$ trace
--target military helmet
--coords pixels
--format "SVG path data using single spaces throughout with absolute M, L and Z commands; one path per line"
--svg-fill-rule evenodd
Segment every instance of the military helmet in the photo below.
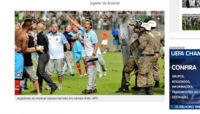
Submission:
M 147 23 L 143 23 L 142 22 L 141 27 L 148 31 L 152 30 L 151 29 L 151 26 Z
M 149 20 L 148 23 L 150 26 L 155 28 L 156 26 L 157 28 L 157 23 L 153 20 Z

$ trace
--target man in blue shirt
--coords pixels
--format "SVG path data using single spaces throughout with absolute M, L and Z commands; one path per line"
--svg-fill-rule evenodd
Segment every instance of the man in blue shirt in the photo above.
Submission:
M 85 75 L 87 75 L 87 67 L 85 58 L 86 56 L 85 52 L 81 43 L 82 32 L 79 30 L 78 29 L 75 25 L 72 25 L 72 31 L 70 33 L 71 37 L 72 35 L 71 39 L 73 40 L 72 43 L 72 49 L 74 56 L 74 57 L 76 64 L 78 70 L 81 77 L 83 76 L 81 68 L 80 62 L 82 59 L 84 64 L 85 70 Z
M 71 37 L 72 37 L 70 34 L 71 30 L 71 26 L 69 25 L 68 25 L 64 28 L 66 29 L 64 33 L 63 33 L 67 40 L 70 46 L 69 54 L 64 53 L 66 54 L 65 55 L 64 62 L 65 62 L 63 68 L 63 73 L 65 74 L 66 69 L 68 69 L 70 73 L 71 76 L 74 76 L 74 70 L 72 66 L 73 62 L 72 51 L 72 41 Z M 67 50 L 65 46 L 64 45 L 64 50 L 66 53 Z

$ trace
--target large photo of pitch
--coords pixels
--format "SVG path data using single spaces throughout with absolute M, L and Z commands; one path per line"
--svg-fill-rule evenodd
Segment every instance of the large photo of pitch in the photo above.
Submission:
M 192 31 L 200 30 L 200 14 L 183 14 L 182 17 L 182 30 L 194 30 Z
M 182 0 L 182 7 L 185 8 L 200 8 L 200 0 Z
M 15 95 L 98 95 L 164 95 L 164 38 L 165 24 L 163 11 L 15 11 Z

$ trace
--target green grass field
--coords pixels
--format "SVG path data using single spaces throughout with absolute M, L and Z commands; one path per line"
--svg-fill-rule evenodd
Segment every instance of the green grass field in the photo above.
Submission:
M 104 55 L 104 58 L 106 62 L 108 70 L 107 72 L 107 76 L 103 76 L 102 78 L 98 78 L 97 76 L 97 88 L 98 92 L 95 94 L 91 94 L 94 95 L 129 95 L 136 94 L 136 91 L 132 91 L 129 93 L 124 94 L 120 94 L 116 93 L 116 91 L 120 86 L 121 81 L 122 63 L 122 56 L 120 52 L 109 52 Z M 82 95 L 81 91 L 86 88 L 87 82 L 87 78 L 86 76 L 82 77 L 79 76 L 76 68 L 75 67 L 76 76 L 73 77 L 69 75 L 69 72 L 64 78 L 64 83 L 63 88 L 62 90 L 58 90 L 53 94 L 56 95 Z M 28 90 L 24 90 L 22 91 L 22 95 L 33 95 L 36 93 L 31 93 L 32 89 L 33 91 L 33 86 L 31 81 L 29 81 L 28 84 Z M 163 76 L 164 72 L 163 64 L 163 60 L 160 59 L 159 62 L 160 66 L 161 86 L 163 86 L 164 80 Z M 164 93 L 164 88 L 153 88 L 154 94 L 157 95 L 163 95 Z M 134 79 L 135 77 L 133 73 L 131 75 L 131 84 L 130 89 L 133 85 L 134 87 Z M 42 94 L 45 95 L 49 95 L 50 91 L 51 90 L 43 90 Z M 58 83 L 56 75 L 55 74 L 52 78 L 54 82 Z M 44 82 L 44 88 L 46 84 Z

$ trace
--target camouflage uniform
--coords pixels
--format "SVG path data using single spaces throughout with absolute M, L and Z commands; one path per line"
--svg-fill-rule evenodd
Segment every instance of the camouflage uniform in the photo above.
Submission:
M 130 84 L 130 73 L 133 71 L 135 71 L 135 75 L 137 75 L 137 68 L 138 70 L 137 65 L 138 53 L 137 46 L 139 45 L 138 38 L 138 33 L 133 32 L 132 29 L 134 29 L 130 27 L 128 30 L 128 37 L 130 38 L 126 44 L 127 45 L 123 45 L 123 41 L 122 44 L 122 46 L 127 46 L 127 47 L 123 52 L 123 48 L 122 51 L 122 53 L 129 53 L 127 54 L 126 55 L 128 56 L 124 56 L 122 57 L 126 60 L 124 60 L 124 65 L 123 69 L 122 74 L 121 86 L 117 92 L 129 92 L 129 89 L 128 88 Z M 136 82 L 135 84 L 137 85 Z M 122 54 L 124 55 L 125 55 L 125 54 Z M 127 42 L 127 39 L 126 40 Z
M 152 61 L 154 57 L 154 52 L 153 45 L 154 47 L 153 41 L 153 37 L 152 39 L 153 35 L 149 32 L 144 32 L 139 38 L 139 42 L 140 44 L 138 48 L 140 53 L 142 54 L 139 56 L 138 65 L 138 76 L 137 83 L 139 88 L 142 89 L 146 89 L 153 86 L 153 76 L 152 72 L 150 72 L 152 69 Z M 148 94 L 147 91 L 146 93 Z
M 157 82 L 155 86 L 158 87 L 159 87 L 160 75 L 159 71 L 159 67 L 158 60 L 160 55 L 158 54 L 160 54 L 161 46 L 161 42 L 164 37 L 162 33 L 155 30 L 152 30 L 151 32 L 153 35 L 153 37 L 152 37 L 154 41 L 154 51 L 155 53 L 153 61 L 152 65 L 153 63 L 153 68 L 152 72 L 153 72 L 154 81 L 156 81 Z
M 125 64 L 122 72 L 122 76 L 121 87 L 127 88 L 125 87 L 128 87 L 130 84 L 130 73 L 135 70 L 137 69 L 136 59 L 135 61 L 134 57 L 130 57 L 128 60 L 128 63 L 126 65 Z
M 129 46 L 131 55 L 128 60 L 127 64 L 124 65 L 122 75 L 121 87 L 125 86 L 129 86 L 130 84 L 130 74 L 133 70 L 135 73 L 135 75 L 137 75 L 138 65 L 137 66 L 138 56 L 139 56 L 138 53 L 139 53 L 137 48 L 139 44 L 138 39 L 138 35 L 137 33 L 133 33 L 130 41 L 132 42 L 129 44 Z

